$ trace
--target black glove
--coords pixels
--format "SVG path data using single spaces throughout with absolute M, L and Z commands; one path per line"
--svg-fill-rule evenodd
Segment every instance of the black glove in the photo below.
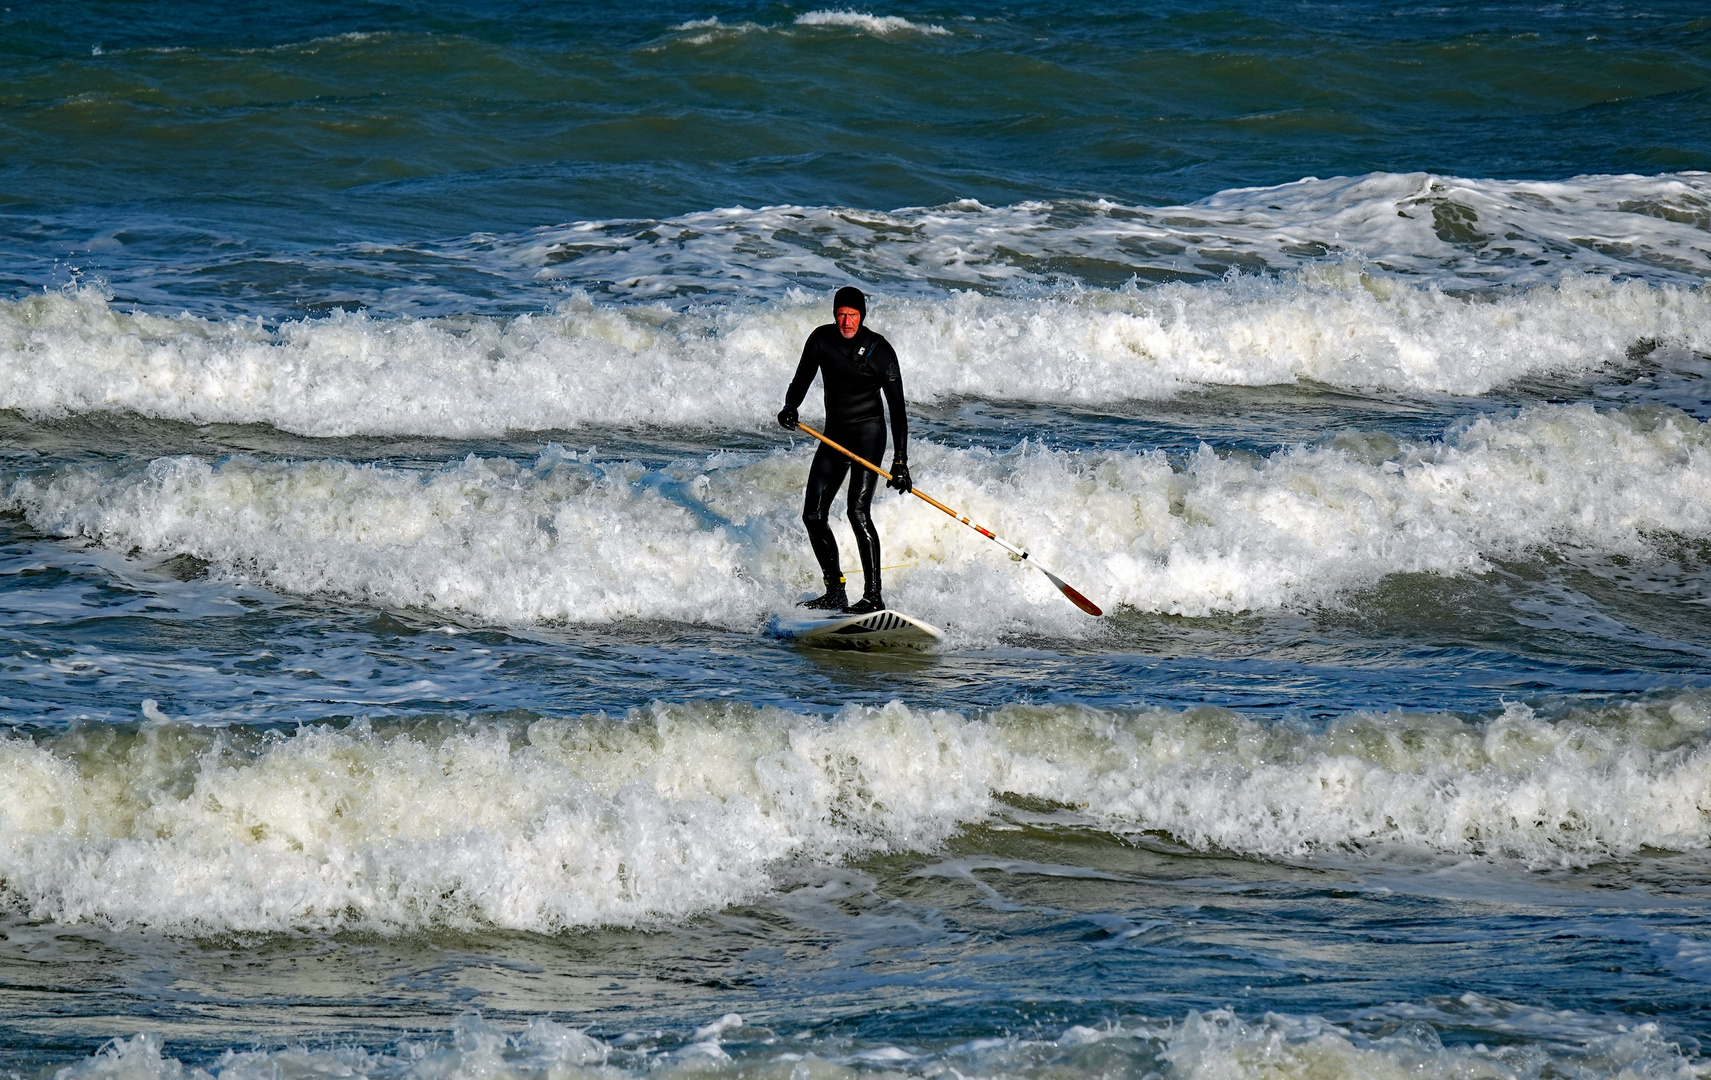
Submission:
M 912 489 L 912 480 L 907 462 L 901 459 L 894 459 L 891 468 L 891 479 L 887 481 L 887 486 L 902 493 L 909 493 Z
M 796 408 L 786 405 L 777 415 L 777 421 L 783 428 L 794 431 L 798 425 L 798 413 Z

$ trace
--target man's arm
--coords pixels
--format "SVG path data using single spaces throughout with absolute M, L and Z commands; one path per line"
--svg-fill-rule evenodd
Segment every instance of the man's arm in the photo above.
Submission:
M 793 411 L 801 405 L 818 370 L 818 365 L 813 356 L 814 337 L 812 333 L 804 345 L 795 375 L 788 387 L 785 397 L 785 407 Z
M 874 359 L 874 367 L 882 373 L 882 390 L 886 400 L 895 458 L 907 460 L 907 447 L 908 425 L 904 394 L 897 355 L 889 343 L 882 338 L 877 344 Z
M 898 358 L 890 343 L 881 338 L 874 359 L 879 370 L 883 373 L 882 386 L 890 422 L 893 446 L 892 479 L 887 486 L 906 493 L 912 488 L 912 482 L 907 463 L 908 420 Z
M 797 371 L 786 392 L 785 404 L 777 416 L 778 424 L 788 430 L 795 430 L 798 423 L 798 407 L 802 402 L 816 373 L 818 365 L 812 358 L 814 336 L 811 334 L 804 347 Z

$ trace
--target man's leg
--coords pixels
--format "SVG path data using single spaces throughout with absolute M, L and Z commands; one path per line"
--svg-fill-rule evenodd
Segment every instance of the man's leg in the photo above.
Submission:
M 879 476 L 871 471 L 861 467 L 850 476 L 847 511 L 863 569 L 863 599 L 851 610 L 868 611 L 883 609 L 880 540 L 871 518 L 871 503 Z M 876 420 L 852 439 L 852 450 L 871 461 L 881 461 L 886 445 L 885 429 L 882 422 Z
M 873 610 L 883 609 L 881 572 L 880 541 L 871 518 L 871 502 L 878 478 L 876 474 L 864 469 L 851 476 L 848 500 L 848 519 L 854 535 L 863 571 L 863 600 L 869 602 Z
M 812 463 L 806 490 L 802 518 L 825 582 L 825 594 L 818 598 L 807 602 L 802 606 L 820 610 L 841 610 L 847 603 L 847 595 L 840 564 L 838 547 L 828 521 L 830 506 L 851 465 L 846 458 L 822 445 L 817 451 Z

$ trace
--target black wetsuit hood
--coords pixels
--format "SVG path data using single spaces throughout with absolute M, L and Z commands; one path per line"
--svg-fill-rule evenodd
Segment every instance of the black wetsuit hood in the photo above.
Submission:
M 846 286 L 841 288 L 836 292 L 833 303 L 834 313 L 840 308 L 849 307 L 859 311 L 864 321 L 866 314 L 865 294 L 858 288 L 851 286 Z

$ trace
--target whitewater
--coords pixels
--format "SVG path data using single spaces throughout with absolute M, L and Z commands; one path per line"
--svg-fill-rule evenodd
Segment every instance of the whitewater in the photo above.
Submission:
M 1257 455 L 1220 455 L 1206 444 L 1176 461 L 1159 450 L 1066 451 L 1025 443 L 1001 452 L 923 447 L 913 454 L 916 470 L 938 495 L 1007 535 L 1034 537 L 1040 559 L 1085 585 L 1096 604 L 1196 616 L 1319 604 L 1397 573 L 1479 574 L 1497 560 L 1543 551 L 1642 558 L 1673 542 L 1711 540 L 1711 423 L 1659 404 L 1611 410 L 1547 405 L 1463 425 L 1440 440 L 1415 444 L 1364 431 Z M 788 449 L 679 459 L 657 469 L 554 445 L 530 463 L 474 455 L 430 470 L 332 460 L 290 462 L 169 456 L 125 465 L 11 466 L 0 499 L 35 530 L 162 559 L 188 555 L 221 575 L 305 595 L 331 595 L 385 607 L 426 609 L 498 625 L 647 619 L 753 627 L 818 580 L 818 568 L 795 536 L 808 455 Z M 881 501 L 875 515 L 891 552 L 915 568 L 898 590 L 914 610 L 980 640 L 1012 628 L 1077 635 L 1094 631 L 1077 613 L 1050 600 L 1050 586 L 994 560 L 988 546 L 953 522 L 896 497 Z M 983 613 L 979 625 L 958 626 L 971 603 Z
M 876 282 L 873 315 L 905 346 L 911 399 L 926 404 L 971 398 L 1093 406 L 1167 397 L 1205 386 L 1260 386 L 1306 381 L 1351 389 L 1479 395 L 1524 378 L 1600 371 L 1660 347 L 1702 353 L 1711 348 L 1711 306 L 1697 284 L 1711 266 L 1702 244 L 1711 182 L 1694 174 L 1668 178 L 1588 177 L 1571 184 L 1523 185 L 1390 175 L 1226 193 L 1192 206 L 1156 210 L 950 207 L 893 220 L 834 209 L 731 210 L 674 222 L 594 222 L 512 238 L 485 237 L 459 260 L 487 263 L 496 288 L 549 280 L 548 311 L 511 316 L 376 317 L 365 309 L 315 319 L 233 319 L 117 309 L 99 286 L 72 285 L 0 304 L 0 406 L 43 418 L 109 410 L 190 423 L 263 423 L 302 435 L 413 434 L 461 437 L 606 425 L 689 428 L 763 425 L 796 360 L 794 344 L 823 319 L 815 286 L 853 278 Z M 1184 255 L 1158 267 L 1175 280 L 1143 288 L 1133 263 L 1140 236 Z M 1101 262 L 1129 268 L 1126 284 L 1093 289 Z M 1396 255 L 1436 246 L 1445 258 L 1429 261 Z M 1065 282 L 1052 263 L 1075 264 L 1084 277 Z M 1292 233 L 1282 222 L 1332 238 L 1332 245 Z M 1480 229 L 1504 229 L 1501 246 Z
M 820 718 L 737 706 L 658 706 L 624 716 L 324 728 L 253 734 L 156 718 L 119 737 L 75 731 L 39 744 L 13 738 L 0 743 L 0 773 L 12 795 L 0 826 L 6 857 L 0 871 L 29 916 L 67 923 L 137 924 L 211 933 L 353 926 L 395 931 L 445 926 L 551 931 L 678 918 L 761 897 L 793 863 L 828 864 L 875 853 L 935 850 L 957 829 L 999 818 L 1023 800 L 1071 808 L 1077 829 L 1167 833 L 1191 847 L 1280 857 L 1402 848 L 1576 867 L 1646 851 L 1703 851 L 1711 842 L 1702 796 L 1711 782 L 1711 699 L 1702 691 L 1544 718 L 1517 704 L 1489 720 L 1470 722 L 1449 715 L 1353 714 L 1322 727 L 1262 724 L 1224 709 L 1107 711 L 1073 707 L 1009 706 L 978 718 L 893 704 Z

